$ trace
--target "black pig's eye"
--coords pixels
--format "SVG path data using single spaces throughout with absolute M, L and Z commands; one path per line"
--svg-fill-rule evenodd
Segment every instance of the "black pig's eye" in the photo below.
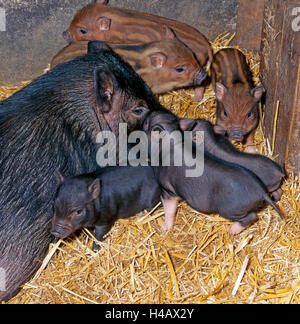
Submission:
M 184 67 L 176 67 L 175 69 L 177 73 L 183 73 L 185 71 Z
M 227 117 L 228 117 L 228 114 L 225 108 L 223 111 L 224 116 Z
M 135 113 L 137 115 L 142 115 L 145 110 L 145 108 L 143 107 L 137 107 L 133 109 L 133 113 Z
M 80 31 L 81 34 L 84 35 L 88 33 L 89 32 L 85 29 L 81 28 Z
M 154 126 L 151 130 L 151 131 L 156 132 L 160 132 L 164 131 L 164 128 L 160 126 L 156 125 L 158 126 Z
M 79 216 L 83 214 L 83 210 L 82 209 L 78 209 L 76 212 L 76 215 Z
M 247 116 L 248 119 L 252 117 L 252 111 L 250 111 Z

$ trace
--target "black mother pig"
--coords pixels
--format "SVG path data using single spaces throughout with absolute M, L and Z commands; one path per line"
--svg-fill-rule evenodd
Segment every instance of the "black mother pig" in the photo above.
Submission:
M 190 119 L 180 119 L 180 126 L 183 131 L 192 131 L 195 135 L 197 131 L 204 131 L 204 142 L 205 150 L 207 151 L 216 157 L 226 161 L 240 165 L 255 173 L 264 184 L 272 195 L 276 201 L 280 200 L 282 194 L 281 185 L 282 180 L 285 175 L 283 169 L 275 162 L 263 155 L 245 153 L 240 151 L 223 135 L 215 133 L 214 128 L 215 126 L 211 124 L 208 120 L 202 119 L 198 119 L 194 120 Z
M 265 187 L 261 181 L 250 171 L 238 165 L 221 160 L 204 151 L 204 170 L 202 175 L 197 177 L 188 177 L 186 171 L 193 168 L 184 164 L 187 156 L 184 157 L 182 166 L 177 166 L 173 163 L 176 150 L 182 150 L 182 154 L 194 155 L 195 144 L 192 150 L 187 150 L 182 147 L 174 146 L 171 147 L 171 162 L 170 166 L 158 166 L 156 169 L 158 180 L 162 188 L 162 197 L 165 213 L 165 221 L 162 230 L 170 230 L 174 224 L 178 203 L 179 201 L 184 200 L 194 209 L 200 212 L 207 213 L 218 213 L 223 217 L 235 221 L 230 230 L 230 234 L 237 234 L 256 220 L 256 211 L 263 206 L 265 202 L 271 205 L 278 213 L 282 217 L 279 209 L 269 196 Z M 160 130 L 168 133 L 173 130 L 171 118 L 164 114 L 164 119 L 161 114 L 156 114 L 156 118 L 154 118 L 150 121 L 145 120 L 144 127 L 151 141 L 154 138 L 151 132 Z M 192 157 L 188 157 L 190 161 Z
M 154 98 L 150 89 L 128 64 L 123 61 L 105 45 L 98 41 L 89 43 L 88 54 L 59 66 L 36 80 L 0 104 L 0 207 L 0 268 L 5 275 L 5 291 L 0 291 L 0 300 L 6 300 L 12 297 L 23 283 L 31 277 L 41 264 L 54 237 L 50 233 L 53 201 L 57 186 L 54 174 L 58 168 L 68 177 L 95 171 L 97 167 L 96 160 L 97 145 L 96 137 L 100 130 L 111 130 L 118 136 L 118 123 L 127 122 L 130 129 L 138 128 L 150 109 L 164 110 Z
M 65 238 L 80 228 L 85 227 L 95 229 L 95 237 L 98 241 L 102 241 L 104 237 L 109 231 L 116 220 L 130 217 L 145 210 L 150 210 L 160 201 L 161 191 L 157 181 L 156 181 L 153 170 L 150 166 L 140 166 L 134 167 L 129 166 L 125 167 L 112 167 L 104 168 L 96 173 L 86 174 L 75 177 L 65 178 L 58 172 L 59 185 L 55 199 L 54 210 L 54 215 L 51 233 L 58 237 Z M 94 244 L 94 250 L 98 246 Z

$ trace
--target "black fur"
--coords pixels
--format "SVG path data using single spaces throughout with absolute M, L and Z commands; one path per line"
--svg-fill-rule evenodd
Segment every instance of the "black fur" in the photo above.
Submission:
M 29 85 L 6 100 L 0 103 L 0 225 L 0 268 L 4 269 L 6 276 L 6 292 L 0 292 L 0 300 L 6 300 L 12 297 L 23 283 L 29 279 L 39 267 L 48 250 L 49 245 L 54 239 L 50 233 L 52 213 L 52 204 L 56 188 L 55 170 L 60 169 L 67 177 L 94 171 L 97 167 L 95 158 L 97 149 L 95 138 L 100 129 L 112 129 L 96 103 L 93 74 L 96 68 L 104 65 L 112 72 L 118 83 L 119 90 L 126 98 L 124 105 L 131 100 L 144 100 L 151 110 L 164 110 L 154 98 L 150 89 L 127 63 L 123 62 L 120 57 L 108 49 L 103 49 L 100 54 L 92 52 L 61 65 L 37 79 Z M 114 124 L 124 121 L 123 108 L 114 113 Z
M 151 166 L 139 166 L 135 167 L 127 166 L 125 167 L 111 167 L 100 169 L 98 172 L 67 178 L 60 184 L 55 201 L 55 216 L 53 220 L 52 232 L 57 236 L 64 238 L 83 226 L 95 229 L 95 237 L 101 242 L 104 236 L 109 230 L 117 219 L 130 217 L 145 210 L 150 210 L 160 201 L 161 191 Z M 79 216 L 75 211 L 80 210 Z M 88 189 L 93 186 L 93 191 Z

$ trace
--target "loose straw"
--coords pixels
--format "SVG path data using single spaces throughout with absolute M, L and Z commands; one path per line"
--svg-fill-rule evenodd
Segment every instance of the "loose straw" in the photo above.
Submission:
M 275 143 L 277 127 L 278 115 L 280 102 L 278 100 L 277 103 L 276 110 L 274 118 L 273 130 L 272 147 L 272 156 L 274 153 Z
M 249 260 L 248 256 L 246 256 L 243 263 L 242 267 L 236 282 L 232 292 L 232 296 L 235 296 L 239 287 L 245 272 L 248 264 Z

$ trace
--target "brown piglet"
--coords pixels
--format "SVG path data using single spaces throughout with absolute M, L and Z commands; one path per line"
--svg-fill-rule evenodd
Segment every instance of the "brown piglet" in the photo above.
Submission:
M 200 66 L 194 54 L 185 44 L 180 41 L 169 27 L 165 25 L 165 34 L 162 40 L 143 44 L 119 44 L 107 43 L 111 48 L 133 67 L 136 72 L 142 77 L 151 88 L 154 94 L 161 94 L 179 88 L 191 86 L 196 86 L 200 85 L 207 75 Z M 87 53 L 88 40 L 87 41 L 74 42 L 62 49 L 52 60 L 51 65 L 51 69 L 60 64 Z
M 221 50 L 215 54 L 212 66 L 212 79 L 213 87 L 215 91 L 217 100 L 217 124 L 216 131 L 222 134 L 227 134 L 231 140 L 243 142 L 247 145 L 246 151 L 250 153 L 255 153 L 256 149 L 253 145 L 255 131 L 258 124 L 259 118 L 258 102 L 260 101 L 264 91 L 263 86 L 254 87 L 252 79 L 252 75 L 249 66 L 243 53 L 236 49 L 229 48 Z
M 77 41 L 88 40 L 100 40 L 111 43 L 126 44 L 148 43 L 154 41 L 160 41 L 164 37 L 165 31 L 165 25 L 169 26 L 176 33 L 177 37 L 193 51 L 204 73 L 206 64 L 208 67 L 212 63 L 213 55 L 211 47 L 206 37 L 196 29 L 184 23 L 170 19 L 138 11 L 106 6 L 108 0 L 97 0 L 96 3 L 86 6 L 75 15 L 68 29 L 63 34 L 64 39 L 69 43 Z M 203 87 L 197 89 L 196 96 L 197 100 L 201 99 L 203 94 Z

